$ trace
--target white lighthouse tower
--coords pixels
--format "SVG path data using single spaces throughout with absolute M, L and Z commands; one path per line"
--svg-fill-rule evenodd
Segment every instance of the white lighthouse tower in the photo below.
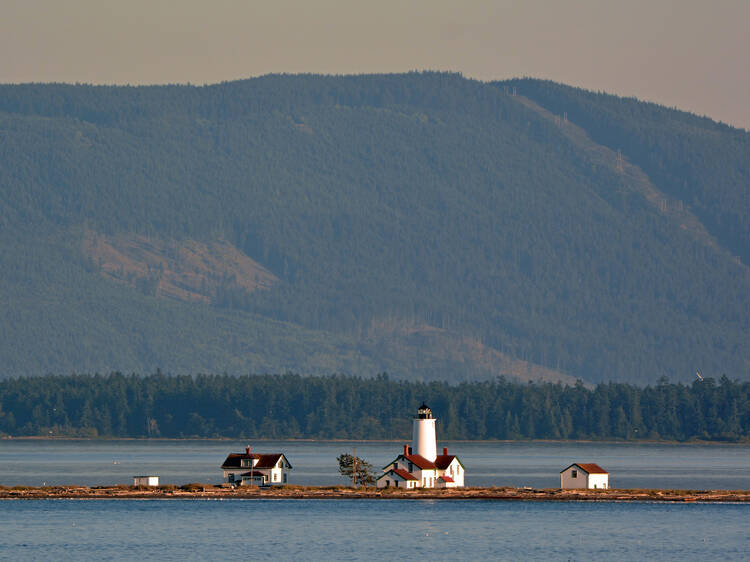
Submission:
M 376 482 L 378 488 L 393 487 L 406 489 L 423 488 L 455 488 L 464 486 L 464 480 L 465 468 L 457 456 L 448 454 L 448 447 L 442 448 L 442 454 L 437 455 L 436 432 L 436 422 L 431 409 L 423 402 L 413 420 L 413 434 L 412 445 L 404 444 L 403 453 L 399 454 L 393 461 L 384 467 L 383 472 Z
M 413 431 L 412 448 L 414 453 L 423 457 L 431 462 L 435 461 L 437 457 L 436 432 L 436 420 L 433 416 L 431 410 L 424 402 L 418 410 L 417 414 L 413 420 Z

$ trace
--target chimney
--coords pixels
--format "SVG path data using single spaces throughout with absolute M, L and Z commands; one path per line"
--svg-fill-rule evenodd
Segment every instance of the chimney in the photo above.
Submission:
M 251 452 L 251 448 L 248 444 L 248 446 L 246 446 L 246 455 L 249 456 L 250 456 Z
M 448 455 L 448 449 L 449 448 L 445 447 L 443 449 L 443 455 L 446 456 Z
M 409 449 L 410 449 L 408 444 L 404 444 L 404 455 L 409 455 Z
M 409 453 L 410 455 L 413 454 L 413 450 L 411 446 L 408 447 Z

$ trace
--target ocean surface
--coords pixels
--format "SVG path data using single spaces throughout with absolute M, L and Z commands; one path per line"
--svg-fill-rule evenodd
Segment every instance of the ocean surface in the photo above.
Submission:
M 365 500 L 213 500 L 0 500 L 0 560 L 92 560 L 111 559 L 142 560 L 274 559 L 281 560 L 363 560 L 401 558 L 444 560 L 498 559 L 503 560 L 740 560 L 750 558 L 750 504 L 536 502 Z M 573 462 L 596 462 L 610 471 L 612 486 L 630 488 L 750 489 L 750 447 L 738 445 L 555 443 L 487 443 L 441 442 L 467 466 L 467 485 L 555 487 L 559 482 L 559 471 Z M 218 482 L 221 477 L 219 466 L 228 452 L 241 451 L 247 443 L 226 441 L 154 441 L 1 440 L 0 445 L 0 485 L 106 484 L 131 483 L 133 474 L 159 474 L 163 483 Z M 321 485 L 345 483 L 336 471 L 336 455 L 353 450 L 380 469 L 402 449 L 400 443 L 265 441 L 252 444 L 257 452 L 284 451 L 293 466 L 291 483 Z
M 595 462 L 610 472 L 610 486 L 621 488 L 750 489 L 750 445 L 551 443 L 440 442 L 439 447 L 447 446 L 450 453 L 458 455 L 466 469 L 466 485 L 471 486 L 526 486 L 546 488 L 559 486 L 559 472 L 573 462 Z M 133 475 L 159 475 L 162 483 L 179 485 L 191 482 L 216 483 L 221 481 L 220 465 L 228 453 L 243 451 L 247 442 L 190 440 L 6 440 L 0 440 L 0 485 L 92 485 L 131 484 Z M 378 470 L 393 460 L 402 449 L 402 445 L 395 442 L 263 441 L 250 444 L 255 452 L 284 452 L 292 465 L 289 483 L 305 485 L 331 485 L 347 483 L 337 473 L 337 455 L 354 450 Z
M 750 556 L 747 527 L 750 507 L 738 504 L 572 503 L 536 502 L 362 500 L 17 500 L 0 502 L 0 560 L 100 560 L 117 559 L 142 560 L 381 560 L 385 559 L 484 560 L 742 560 Z

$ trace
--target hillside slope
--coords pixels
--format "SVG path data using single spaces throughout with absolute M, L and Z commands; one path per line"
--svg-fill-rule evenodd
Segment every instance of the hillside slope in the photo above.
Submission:
M 664 376 L 680 381 L 693 377 L 696 369 L 748 379 L 750 286 L 746 256 L 749 134 L 660 107 L 656 125 L 649 111 L 619 110 L 593 94 L 531 81 L 513 82 L 522 95 L 513 97 L 504 83 L 481 83 L 443 72 L 353 77 L 271 76 L 210 86 L 108 87 L 53 85 L 0 86 L 0 241 L 3 246 L 0 294 L 8 309 L 0 322 L 0 370 L 6 375 L 82 370 L 253 371 L 345 372 L 367 376 L 383 370 L 405 378 L 464 380 L 507 373 L 526 379 L 650 382 Z M 577 137 L 549 117 L 571 101 L 608 107 L 594 124 L 568 117 L 581 130 Z M 698 189 L 698 179 L 721 166 L 716 190 Z M 659 131 L 655 141 L 646 134 L 651 150 L 635 151 L 641 130 Z M 683 205 L 681 213 L 665 212 L 658 196 Z M 610 157 L 622 143 L 624 166 Z

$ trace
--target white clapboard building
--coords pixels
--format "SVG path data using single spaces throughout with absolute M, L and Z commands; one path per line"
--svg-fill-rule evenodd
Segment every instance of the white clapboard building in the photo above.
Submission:
M 155 486 L 159 486 L 159 476 L 155 475 L 138 475 L 133 477 L 133 486 L 149 486 L 153 487 Z
M 458 456 L 448 454 L 448 448 L 443 448 L 441 456 L 437 454 L 436 430 L 436 421 L 429 407 L 423 403 L 413 421 L 413 439 L 411 445 L 405 443 L 403 452 L 385 467 L 382 474 L 377 480 L 377 487 L 382 488 L 388 487 L 407 488 L 444 488 L 463 487 L 465 470 Z
M 564 489 L 609 489 L 608 472 L 595 463 L 574 463 L 569 466 L 560 472 L 560 487 Z
M 230 453 L 221 466 L 223 473 L 224 482 L 237 485 L 255 485 L 259 486 L 282 485 L 288 483 L 288 472 L 293 468 L 283 453 L 260 454 L 251 452 L 251 447 L 247 446 L 244 453 Z

